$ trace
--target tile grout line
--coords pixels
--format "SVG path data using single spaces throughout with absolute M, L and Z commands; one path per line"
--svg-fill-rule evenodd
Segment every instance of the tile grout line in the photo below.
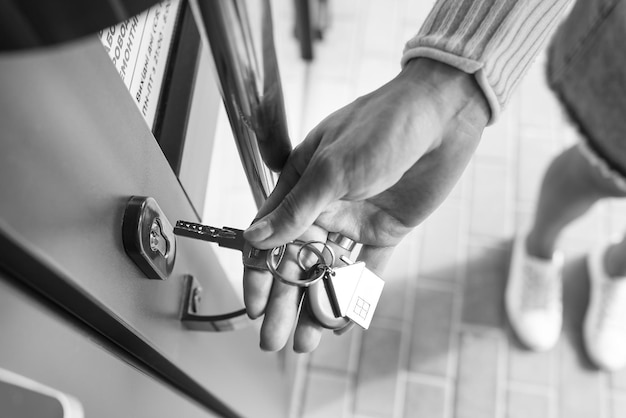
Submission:
M 457 248 L 460 261 L 455 270 L 455 286 L 453 290 L 453 295 L 449 341 L 449 350 L 447 358 L 448 365 L 446 374 L 444 418 L 451 418 L 455 415 L 458 384 L 458 371 L 460 364 L 461 339 L 463 299 L 463 293 L 465 286 L 467 270 L 467 259 L 469 248 L 469 239 L 471 212 L 471 203 L 470 198 L 473 184 L 468 180 L 474 175 L 474 165 L 469 163 L 464 174 L 463 183 L 461 187 L 460 199 L 463 210 L 460 211 Z
M 516 119 L 511 113 L 507 116 L 505 132 L 508 139 L 504 157 L 506 170 L 505 171 L 506 180 L 505 185 L 505 227 L 507 235 L 515 235 L 517 228 L 517 199 L 519 191 L 519 159 L 513 160 L 513 153 L 514 145 L 519 145 L 519 136 L 514 134 L 520 130 L 514 128 L 514 124 L 519 123 L 519 111 Z M 498 339 L 498 358 L 496 382 L 496 397 L 495 410 L 496 416 L 504 418 L 508 415 L 508 404 L 510 393 L 510 352 L 509 335 L 507 331 L 506 319 L 504 331 Z M 506 290 L 506 282 L 504 287 Z M 506 312 L 502 313 L 506 316 Z
M 551 418 L 557 418 L 559 415 L 559 400 L 560 396 L 559 391 L 560 350 L 552 350 L 550 366 L 549 388 L 548 397 L 548 416 Z M 521 219 L 521 214 L 517 209 L 522 201 L 533 208 L 537 205 L 537 195 L 527 201 L 520 196 L 520 191 L 521 187 L 520 182 L 522 165 L 519 158 L 514 159 L 515 165 L 516 182 L 515 204 L 516 210 L 513 216 L 516 216 L 515 223 L 515 230 L 517 234 L 520 227 Z M 522 131 L 521 126 L 522 124 L 520 112 L 517 112 L 517 121 L 518 129 L 515 130 L 515 149 L 520 156 L 522 152 Z M 552 137 L 554 134 L 554 128 L 552 125 L 549 130 Z M 533 221 L 531 216 L 527 221 L 529 223 Z M 530 224 L 524 226 L 524 228 L 529 228 Z M 534 209 L 531 209 L 531 213 L 534 213 Z
M 612 414 L 610 414 L 610 407 L 609 403 L 611 399 L 610 398 L 610 391 L 609 387 L 610 383 L 610 374 L 605 374 L 601 377 L 600 392 L 600 398 L 601 402 L 600 409 L 600 418 L 610 418 Z
M 358 384 L 358 371 L 361 358 L 363 338 L 363 334 L 359 333 L 354 338 L 351 347 L 351 352 L 349 356 L 349 370 L 353 372 L 349 376 L 348 398 L 346 408 L 347 409 L 346 416 L 349 418 L 356 416 L 356 408 Z M 363 37 L 362 34 L 366 29 L 364 26 L 366 18 L 365 12 L 370 1 L 366 1 L 364 7 L 361 8 L 356 19 L 356 33 L 354 51 L 352 55 L 351 64 L 353 67 L 353 73 L 356 74 L 360 64 L 360 57 L 362 57 L 363 46 L 361 41 Z M 351 99 L 356 95 L 358 87 L 356 81 L 352 80 L 348 94 Z
M 549 416 L 552 418 L 556 418 L 559 416 L 560 386 L 559 382 L 560 360 L 560 350 L 557 344 L 552 353 L 552 358 L 550 376 L 550 383 L 553 388 L 552 393 L 553 395 L 550 399 L 550 407 Z
M 530 383 L 518 380 L 510 379 L 508 381 L 508 386 L 509 390 L 525 394 L 534 395 L 543 395 L 547 393 L 550 396 L 554 395 L 555 390 L 556 389 L 549 384 L 545 385 L 536 383 Z
M 430 386 L 434 386 L 439 387 L 445 390 L 446 385 L 448 384 L 450 379 L 447 377 L 439 375 L 429 374 L 422 372 L 408 372 L 407 375 L 407 382 L 412 382 Z
M 560 354 L 561 350 L 554 349 L 552 352 L 551 361 L 550 384 L 551 388 L 549 396 L 549 408 L 548 415 L 552 418 L 558 418 L 560 410 L 559 404 L 560 400 L 560 395 L 559 390 L 560 386 L 559 382 L 561 362 Z M 517 143 L 518 153 L 521 153 L 522 141 L 521 135 L 517 135 Z M 555 131 L 555 127 L 550 125 L 550 134 L 554 139 Z M 537 195 L 532 200 L 532 206 L 535 207 L 537 203 Z M 518 178 L 522 174 L 518 167 Z M 529 219 L 529 222 L 533 222 L 533 219 Z M 522 118 L 518 114 L 518 119 Z M 519 200 L 519 192 L 517 197 Z
M 364 0 L 357 20 L 356 32 L 357 32 L 355 49 L 354 50 L 354 58 L 352 63 L 353 67 L 352 74 L 358 74 L 358 70 L 360 66 L 361 62 L 360 58 L 364 56 L 363 52 L 364 50 L 363 43 L 361 42 L 363 38 L 363 34 L 366 30 L 365 26 L 367 18 L 367 11 L 371 2 L 368 0 Z M 349 90 L 349 97 L 353 100 L 357 96 L 359 87 L 355 77 Z
M 292 397 L 289 410 L 289 417 L 296 418 L 303 417 L 309 377 L 310 373 L 309 371 L 310 367 L 310 358 L 309 354 L 304 356 L 299 356 L 296 361 L 296 368 L 293 388 L 291 397 Z
M 417 290 L 415 285 L 419 276 L 419 256 L 423 235 L 414 231 L 408 238 L 412 240 L 409 249 L 410 253 L 415 254 L 415 258 L 410 258 L 408 264 L 406 277 L 410 280 L 415 279 L 415 281 L 406 283 L 405 303 L 403 315 L 403 321 L 398 369 L 397 386 L 395 399 L 394 412 L 393 416 L 397 418 L 402 418 L 405 414 L 406 396 L 408 380 L 410 373 L 410 366 L 411 350 L 413 334 L 413 324 L 415 312 L 415 301 Z
M 454 293 L 459 286 L 459 282 L 442 281 L 441 279 L 435 278 L 429 275 L 420 275 L 418 281 L 415 285 L 416 289 L 437 291 L 441 292 L 445 292 Z
M 519 158 L 514 158 L 514 155 L 520 155 L 521 150 L 520 139 L 520 111 L 518 110 L 514 115 L 510 114 L 507 123 L 507 133 L 510 138 L 507 145 L 507 152 L 505 157 L 507 162 L 507 175 L 509 175 L 507 198 L 507 225 L 513 238 L 519 233 L 520 215 L 518 211 L 520 188 L 520 177 L 521 163 Z M 500 365 L 501 371 L 499 374 L 501 380 L 502 392 L 500 396 L 500 412 L 503 417 L 508 414 L 510 394 L 514 385 L 510 377 L 511 358 L 510 341 L 512 331 L 508 323 L 508 319 L 505 319 L 504 337 L 501 346 L 503 360 Z M 508 281 L 508 273 L 511 266 L 508 266 L 505 280 Z M 506 292 L 506 281 L 503 288 Z M 518 98 L 517 105 L 521 106 Z M 505 316 L 507 312 L 502 312 Z
M 510 388 L 508 379 L 509 363 L 509 345 L 505 333 L 504 338 L 498 338 L 498 358 L 496 382 L 496 392 L 495 413 L 496 417 L 500 417 L 505 418 L 507 415 L 508 403 Z
M 356 407 L 356 393 L 358 381 L 357 380 L 358 370 L 360 361 L 360 357 L 362 345 L 362 333 L 353 334 L 352 341 L 350 347 L 350 353 L 348 359 L 348 383 L 347 398 L 344 407 L 344 417 L 349 418 L 354 415 Z

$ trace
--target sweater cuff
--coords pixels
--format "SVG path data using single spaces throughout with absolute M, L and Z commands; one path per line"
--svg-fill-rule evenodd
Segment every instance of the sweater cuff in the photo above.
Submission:
M 469 74 L 473 74 L 487 101 L 490 108 L 491 115 L 488 123 L 489 125 L 496 121 L 501 111 L 502 107 L 500 101 L 486 78 L 480 62 L 444 51 L 428 47 L 418 47 L 406 51 L 403 55 L 401 62 L 403 68 L 411 59 L 418 58 L 426 58 L 441 62 Z
M 411 59 L 421 57 L 433 59 L 447 64 L 467 73 L 474 75 L 488 102 L 491 109 L 490 125 L 496 120 L 509 99 L 513 91 L 551 34 L 559 19 L 571 0 L 437 0 L 418 34 L 406 43 L 402 59 L 403 67 Z

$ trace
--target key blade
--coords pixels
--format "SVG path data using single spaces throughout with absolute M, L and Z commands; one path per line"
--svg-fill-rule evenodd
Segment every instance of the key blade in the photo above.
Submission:
M 257 270 L 267 270 L 268 268 L 266 263 L 267 255 L 268 250 L 262 250 L 252 246 L 246 241 L 242 250 L 242 262 L 245 267 Z M 282 254 L 280 259 L 282 262 Z
M 223 227 L 220 233 L 219 241 L 219 245 L 225 247 L 241 251 L 243 251 L 246 242 L 243 236 L 243 230 L 229 227 Z
M 218 232 L 219 228 L 209 226 L 191 222 L 179 220 L 176 224 L 174 228 L 174 232 L 176 235 L 185 236 L 190 238 L 203 240 L 211 242 L 217 242 Z
M 202 240 L 210 242 L 214 242 L 223 247 L 234 249 L 242 251 L 245 243 L 243 236 L 243 231 L 235 228 L 223 227 L 225 228 L 218 228 L 193 222 L 178 220 L 174 229 L 174 234 Z
M 384 281 L 370 270 L 365 268 L 357 286 L 356 290 L 352 298 L 348 307 L 347 317 L 363 328 L 368 330 L 384 286 Z

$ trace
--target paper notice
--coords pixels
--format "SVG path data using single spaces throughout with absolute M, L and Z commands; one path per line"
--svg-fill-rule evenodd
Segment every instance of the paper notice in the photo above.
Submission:
M 180 7 L 180 0 L 165 0 L 142 13 L 124 22 L 104 30 L 99 33 L 100 38 L 108 54 L 130 93 L 135 103 L 148 124 L 152 128 L 155 118 L 169 54 L 171 47 L 175 23 Z

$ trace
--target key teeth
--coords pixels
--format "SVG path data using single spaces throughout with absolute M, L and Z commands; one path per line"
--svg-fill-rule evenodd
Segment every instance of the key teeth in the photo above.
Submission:
M 178 220 L 174 229 L 174 234 L 191 238 L 199 239 L 203 240 L 214 241 L 217 237 L 216 231 L 219 229 L 208 226 L 192 222 L 182 220 Z

